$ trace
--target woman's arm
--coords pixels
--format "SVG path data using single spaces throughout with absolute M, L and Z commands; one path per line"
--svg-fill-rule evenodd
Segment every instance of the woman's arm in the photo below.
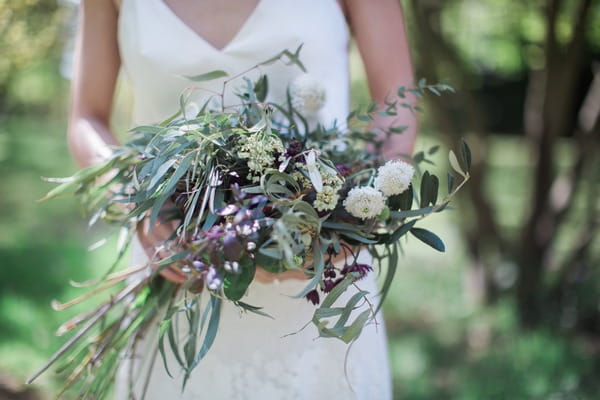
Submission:
M 71 94 L 72 98 L 68 130 L 68 142 L 72 155 L 80 166 L 85 167 L 98 163 L 111 154 L 110 146 L 119 144 L 110 129 L 110 119 L 116 83 L 120 66 L 120 58 L 117 37 L 118 11 L 116 0 L 84 0 L 81 4 L 79 25 L 76 44 Z M 158 222 L 152 233 L 148 233 L 148 227 L 144 225 L 138 231 L 138 237 L 149 257 L 154 257 L 157 244 L 161 243 L 172 234 L 174 227 L 170 222 Z M 170 269 L 164 269 L 161 273 L 165 278 L 178 282 L 182 279 L 179 273 Z
M 111 151 L 109 146 L 117 144 L 117 140 L 110 130 L 109 125 L 114 92 L 120 64 L 120 59 L 117 40 L 117 31 L 118 11 L 113 0 L 85 0 L 81 2 L 79 27 L 76 42 L 71 95 L 72 99 L 68 129 L 68 142 L 72 155 L 80 166 L 87 166 L 97 163 L 109 155 Z
M 381 105 L 386 98 L 395 99 L 396 89 L 401 86 L 410 87 L 414 86 L 414 74 L 411 56 L 403 16 L 403 12 L 398 0 L 346 0 L 345 5 L 348 20 L 364 64 L 372 99 Z M 373 124 L 375 128 L 388 128 L 392 122 L 396 125 L 405 125 L 410 128 L 401 134 L 395 134 L 391 137 L 383 148 L 382 155 L 386 158 L 396 158 L 399 154 L 412 155 L 414 148 L 418 125 L 417 117 L 409 109 L 398 107 L 398 117 L 377 117 Z M 413 103 L 416 99 L 407 96 L 404 100 Z

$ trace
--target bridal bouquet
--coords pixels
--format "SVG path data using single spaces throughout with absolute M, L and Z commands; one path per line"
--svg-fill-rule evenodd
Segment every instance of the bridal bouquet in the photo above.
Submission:
M 444 244 L 435 234 L 416 225 L 423 217 L 443 211 L 456 191 L 469 179 L 470 153 L 465 143 L 461 143 L 461 163 L 452 151 L 449 162 L 459 179 L 448 173 L 447 195 L 440 199 L 440 179 L 421 168 L 438 147 L 417 154 L 412 160 L 383 160 L 376 155 L 383 142 L 364 126 L 378 113 L 394 117 L 399 107 L 414 107 L 402 101 L 409 92 L 421 98 L 427 91 L 438 95 L 449 87 L 421 82 L 414 89 L 399 88 L 396 100 L 352 112 L 342 126 L 327 127 L 314 123 L 313 117 L 322 104 L 325 94 L 316 80 L 305 74 L 292 83 L 283 104 L 267 102 L 268 76 L 252 81 L 242 74 L 229 78 L 222 70 L 190 78 L 196 81 L 227 77 L 225 88 L 233 79 L 243 79 L 245 83 L 238 95 L 240 105 L 215 109 L 205 105 L 197 106 L 182 98 L 181 111 L 161 124 L 134 127 L 132 139 L 115 151 L 105 162 L 82 170 L 60 182 L 45 198 L 68 194 L 76 195 L 91 216 L 90 224 L 100 220 L 120 226 L 119 260 L 142 222 L 151 227 L 159 221 L 172 221 L 176 227 L 171 237 L 157 246 L 155 255 L 146 265 L 115 271 L 117 263 L 83 297 L 64 304 L 54 303 L 54 309 L 62 309 L 103 292 L 108 298 L 98 306 L 60 326 L 59 333 L 78 330 L 32 380 L 58 360 L 58 370 L 66 374 L 65 390 L 77 385 L 83 398 L 102 398 L 110 386 L 120 354 L 134 350 L 137 342 L 152 321 L 159 321 L 158 352 L 172 352 L 184 374 L 184 383 L 210 348 L 218 331 L 221 302 L 227 301 L 245 311 L 268 315 L 269 304 L 247 304 L 242 300 L 259 267 L 274 273 L 295 270 L 306 274 L 306 288 L 296 295 L 299 301 L 309 301 L 316 306 L 312 322 L 322 338 L 337 338 L 349 344 L 358 337 L 364 325 L 376 314 L 386 296 L 396 271 L 402 238 L 410 235 L 443 252 Z M 359 282 L 376 267 L 385 275 L 379 304 L 371 304 Z M 261 65 L 281 60 L 303 67 L 296 54 L 286 51 Z M 183 277 L 180 285 L 156 276 L 167 268 Z M 179 336 L 174 320 L 180 313 L 186 314 L 187 335 Z M 360 251 L 370 251 L 376 266 L 358 262 Z M 406 128 L 391 126 L 386 135 L 399 134 Z M 352 291 L 340 305 L 342 293 Z M 365 150 L 369 145 L 376 150 L 372 153 Z

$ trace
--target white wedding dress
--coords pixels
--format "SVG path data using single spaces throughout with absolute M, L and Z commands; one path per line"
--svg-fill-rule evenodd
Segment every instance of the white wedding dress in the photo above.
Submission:
M 169 366 L 175 378 L 168 377 L 159 355 L 155 361 L 145 399 L 153 400 L 192 399 L 263 400 L 294 399 L 369 399 L 382 400 L 391 399 L 391 385 L 385 328 L 382 322 L 368 325 L 349 351 L 346 377 L 344 368 L 347 345 L 336 339 L 319 338 L 313 324 L 295 335 L 284 336 L 297 331 L 311 319 L 315 307 L 304 299 L 289 297 L 299 293 L 308 282 L 297 280 L 289 280 L 269 284 L 253 283 L 243 302 L 262 307 L 274 320 L 249 313 L 243 315 L 230 303 L 223 303 L 219 332 L 212 348 L 194 371 L 183 394 L 181 390 L 182 374 L 177 372 L 177 363 L 171 357 Z M 191 29 L 161 0 L 122 0 L 119 21 L 119 42 L 123 67 L 134 93 L 133 125 L 159 122 L 178 110 L 180 93 L 194 85 L 184 77 L 221 69 L 233 76 L 285 49 L 293 51 L 302 43 L 301 59 L 310 74 L 321 81 L 326 89 L 327 100 L 318 117 L 322 123 L 344 122 L 348 111 L 349 84 L 348 69 L 348 31 L 343 14 L 336 0 L 261 0 L 234 38 L 222 49 L 215 48 Z M 134 357 L 125 357 L 118 372 L 115 391 L 117 399 L 140 399 L 145 378 L 157 340 L 155 332 L 146 336 Z M 260 69 L 269 75 L 269 99 L 282 99 L 289 82 L 301 72 L 296 66 L 287 66 L 280 62 Z M 222 80 L 199 83 L 197 89 L 187 92 L 198 104 L 209 98 L 212 91 L 221 92 Z M 377 293 L 374 272 L 358 283 L 374 297 Z M 145 256 L 138 243 L 134 243 L 133 263 L 143 261 Z M 126 379 L 132 370 L 135 381 L 134 397 L 130 397 Z M 230 94 L 225 97 L 226 104 L 236 101 Z M 258 71 L 251 71 L 250 77 L 258 78 Z M 230 92 L 237 84 L 232 82 Z

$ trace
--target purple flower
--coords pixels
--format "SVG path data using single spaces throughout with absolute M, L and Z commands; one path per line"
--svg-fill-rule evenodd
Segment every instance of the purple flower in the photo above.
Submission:
M 313 290 L 307 293 L 305 297 L 306 299 L 314 305 L 318 305 L 320 302 L 319 294 L 318 293 L 316 289 L 313 289 Z
M 324 272 L 324 276 L 327 278 L 336 278 L 336 272 L 334 268 L 327 268 Z
M 225 236 L 223 240 L 223 250 L 226 260 L 233 261 L 238 260 L 243 250 L 243 246 L 234 232 L 228 232 Z
M 358 275 L 357 280 L 359 280 L 365 277 L 369 272 L 373 270 L 373 267 L 369 265 L 365 264 L 354 264 L 350 265 L 346 264 L 343 268 L 341 272 L 341 273 L 345 275 L 349 273 L 357 273 Z
M 289 143 L 286 153 L 286 156 L 291 157 L 293 157 L 297 155 L 302 152 L 303 148 L 303 143 L 299 141 L 295 140 L 294 140 Z
M 207 286 L 210 290 L 217 290 L 221 287 L 222 283 L 222 279 L 215 268 L 211 266 L 209 268 L 205 278 Z
M 201 272 L 205 269 L 207 265 L 203 262 L 199 260 L 196 260 L 192 261 L 192 263 L 193 267 L 199 272 Z
M 343 278 L 336 279 L 338 280 L 327 279 L 323 281 L 324 285 L 323 291 L 324 293 L 328 293 L 340 283 L 343 279 Z

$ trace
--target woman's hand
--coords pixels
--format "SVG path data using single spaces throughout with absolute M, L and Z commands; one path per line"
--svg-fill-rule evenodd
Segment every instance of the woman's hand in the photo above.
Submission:
M 146 218 L 138 224 L 137 231 L 138 238 L 149 260 L 157 262 L 172 255 L 171 252 L 163 247 L 165 242 L 174 232 L 178 225 L 178 221 L 163 221 L 158 219 L 150 233 L 149 219 Z M 164 278 L 174 283 L 181 284 L 186 281 L 187 276 L 176 267 L 176 264 L 162 269 L 160 273 Z
M 170 238 L 179 225 L 179 221 L 175 220 L 168 221 L 164 221 L 159 218 L 150 233 L 149 219 L 146 218 L 138 224 L 137 231 L 138 238 L 149 260 L 152 260 L 155 264 L 161 260 L 171 256 L 173 253 L 164 247 L 165 242 Z M 289 270 L 279 273 L 272 273 L 257 265 L 254 280 L 263 283 L 270 283 L 277 280 L 281 281 L 293 279 L 300 280 L 307 280 L 308 278 L 306 274 L 300 270 Z M 165 279 L 178 284 L 182 284 L 187 280 L 187 276 L 177 268 L 177 263 L 172 264 L 174 265 L 162 269 L 160 273 Z M 342 253 L 333 257 L 331 262 L 337 264 L 345 260 L 345 255 Z M 162 208 L 166 210 L 175 206 L 171 202 L 167 202 Z M 311 265 L 308 261 L 305 266 Z

